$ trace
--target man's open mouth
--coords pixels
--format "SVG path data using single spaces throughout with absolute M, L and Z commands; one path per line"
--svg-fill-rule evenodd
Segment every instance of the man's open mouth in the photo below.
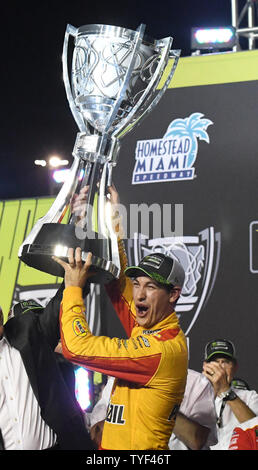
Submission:
M 140 316 L 144 316 L 148 310 L 148 306 L 141 304 L 137 304 L 136 306 L 137 314 Z

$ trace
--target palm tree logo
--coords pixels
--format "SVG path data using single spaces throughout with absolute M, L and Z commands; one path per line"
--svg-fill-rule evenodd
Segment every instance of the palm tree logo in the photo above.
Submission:
M 164 139 L 180 139 L 184 140 L 188 139 L 189 143 L 189 148 L 187 154 L 187 158 L 184 159 L 184 170 L 192 167 L 196 159 L 198 150 L 198 139 L 206 141 L 208 144 L 210 141 L 209 136 L 206 131 L 209 125 L 214 123 L 210 120 L 202 117 L 205 115 L 199 113 L 194 113 L 186 119 L 178 118 L 171 122 L 163 138 Z

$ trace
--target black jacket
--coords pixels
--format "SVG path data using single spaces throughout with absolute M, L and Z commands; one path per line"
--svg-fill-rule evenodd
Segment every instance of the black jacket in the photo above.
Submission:
M 45 308 L 43 313 L 40 314 L 30 311 L 8 320 L 4 326 L 4 332 L 11 346 L 20 352 L 30 382 L 41 409 L 41 415 L 43 419 L 56 434 L 58 443 L 61 450 L 81 450 L 94 449 L 92 442 L 85 427 L 81 410 L 77 402 L 72 395 L 61 371 L 54 350 L 59 340 L 60 335 L 59 330 L 59 317 L 60 303 L 62 299 L 63 284 L 54 297 Z

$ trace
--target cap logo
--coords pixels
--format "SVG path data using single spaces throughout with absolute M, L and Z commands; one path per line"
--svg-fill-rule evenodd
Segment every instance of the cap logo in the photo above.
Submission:
M 220 348 L 222 347 L 226 349 L 229 349 L 227 344 L 226 343 L 221 341 L 216 341 L 218 342 L 213 342 L 212 345 L 213 348 Z
M 146 257 L 139 263 L 142 265 L 146 265 L 154 268 L 159 269 L 163 261 L 164 260 L 154 255 L 152 257 L 151 255 Z
M 35 301 L 31 300 L 27 301 L 24 301 L 20 303 L 22 309 L 33 307 L 38 308 L 43 308 L 42 306 Z

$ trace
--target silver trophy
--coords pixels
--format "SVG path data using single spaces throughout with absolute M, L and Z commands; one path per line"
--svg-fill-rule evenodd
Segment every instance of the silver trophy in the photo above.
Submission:
M 28 265 L 45 272 L 58 276 L 63 276 L 63 268 L 51 259 L 54 254 L 67 261 L 68 248 L 80 246 L 82 250 L 82 259 L 85 260 L 89 250 L 93 253 L 92 265 L 97 274 L 91 278 L 94 283 L 105 282 L 118 277 L 120 270 L 117 236 L 113 228 L 111 212 L 106 190 L 112 184 L 112 169 L 116 165 L 120 146 L 120 139 L 137 125 L 157 104 L 170 83 L 178 62 L 180 51 L 171 49 L 172 37 L 155 40 L 145 35 L 145 25 L 140 25 L 136 31 L 120 27 L 96 24 L 82 26 L 78 28 L 68 25 L 66 30 L 63 51 L 63 72 L 65 88 L 71 111 L 79 129 L 73 151 L 74 161 L 70 169 L 70 173 L 51 207 L 45 216 L 38 220 L 30 233 L 25 239 L 19 250 L 19 258 Z M 85 216 L 78 221 L 78 216 L 71 211 L 71 201 L 84 185 L 88 187 L 87 203 L 85 202 Z M 69 38 L 74 37 L 74 47 L 71 52 Z M 163 87 L 158 87 L 163 73 L 165 81 Z M 62 222 L 66 213 L 66 223 Z

